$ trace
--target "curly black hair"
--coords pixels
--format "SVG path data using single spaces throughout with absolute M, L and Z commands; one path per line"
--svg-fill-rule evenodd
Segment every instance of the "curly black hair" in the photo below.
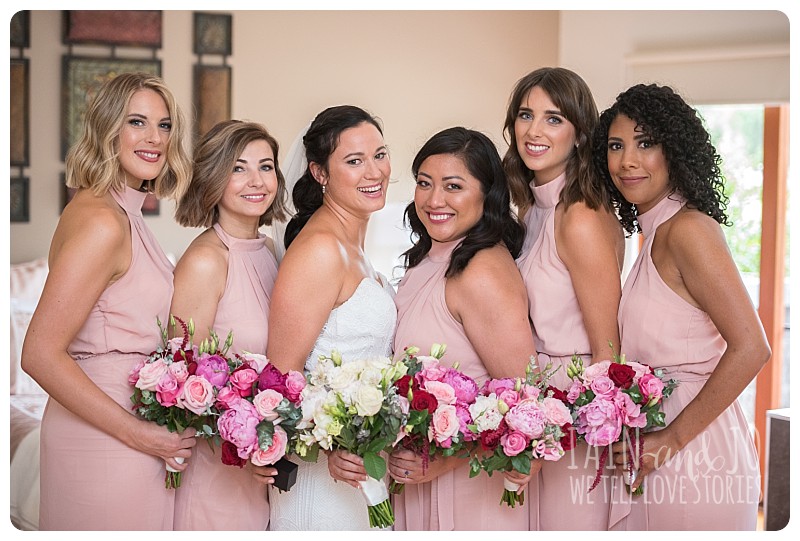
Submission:
M 696 110 L 689 105 L 671 87 L 654 84 L 637 84 L 618 95 L 613 105 L 601 113 L 599 121 L 595 129 L 592 142 L 593 160 L 597 173 L 607 186 L 623 227 L 630 234 L 641 230 L 637 220 L 637 211 L 634 204 L 627 201 L 613 183 L 607 166 L 608 134 L 611 123 L 619 115 L 624 115 L 636 122 L 637 126 L 657 144 L 661 145 L 667 164 L 670 184 L 673 189 L 687 199 L 687 205 L 708 215 L 722 225 L 731 225 L 725 212 L 729 200 L 724 194 L 724 180 L 720 168 L 721 158 L 710 140 L 710 136 Z

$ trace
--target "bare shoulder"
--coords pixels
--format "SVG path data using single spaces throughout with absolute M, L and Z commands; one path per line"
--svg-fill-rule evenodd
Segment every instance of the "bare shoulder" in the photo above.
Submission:
M 562 218 L 562 226 L 560 230 L 563 235 L 568 238 L 582 238 L 586 237 L 590 238 L 602 235 L 616 234 L 618 230 L 621 236 L 621 227 L 615 215 L 603 208 L 596 209 L 592 209 L 582 202 L 576 202 L 569 206 L 563 213 Z
M 208 229 L 196 237 L 187 248 L 176 265 L 175 271 L 176 279 L 186 274 L 190 274 L 198 278 L 211 280 L 221 275 L 225 276 L 227 272 L 227 250 L 212 229 Z
M 522 280 L 515 262 L 508 250 L 505 246 L 499 244 L 492 247 L 483 249 L 476 253 L 459 276 L 451 280 L 461 293 L 474 298 L 482 298 L 495 295 L 500 291 L 507 290 L 509 286 L 522 285 Z
M 663 233 L 663 237 L 660 242 L 668 248 L 676 257 L 679 262 L 682 256 L 701 256 L 709 250 L 718 249 L 727 250 L 727 246 L 722 228 L 719 223 L 709 216 L 697 210 L 685 208 L 658 229 L 657 235 Z
M 94 244 L 95 249 L 99 251 L 106 249 L 113 251 L 121 245 L 129 235 L 130 223 L 125 212 L 117 206 L 110 195 L 96 196 L 87 190 L 80 190 L 62 213 L 54 238 L 54 247 L 58 244 L 73 245 L 88 242 Z
M 583 201 L 571 205 L 563 214 L 555 232 L 556 236 L 558 254 L 568 267 L 572 264 L 581 265 L 586 262 L 616 259 L 619 266 L 624 256 L 624 233 L 619 221 L 614 214 L 604 209 L 590 209 Z

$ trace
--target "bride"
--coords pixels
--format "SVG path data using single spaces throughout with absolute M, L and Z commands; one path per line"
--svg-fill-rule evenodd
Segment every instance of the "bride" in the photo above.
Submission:
M 393 290 L 386 279 L 375 272 L 363 250 L 370 215 L 384 207 L 391 167 L 381 128 L 375 118 L 360 108 L 352 106 L 336 106 L 324 110 L 313 120 L 302 140 L 308 165 L 292 191 L 296 214 L 286 227 L 285 244 L 287 249 L 280 266 L 271 299 L 267 356 L 280 371 L 312 369 L 320 354 L 329 355 L 334 347 L 341 353 L 344 361 L 377 356 L 390 356 L 396 319 Z M 307 463 L 297 459 L 299 470 L 296 484 L 287 493 L 270 488 L 270 530 L 356 530 L 369 528 L 367 506 L 357 482 L 368 477 L 359 456 L 342 451 L 334 451 L 327 455 L 320 453 L 317 463 Z

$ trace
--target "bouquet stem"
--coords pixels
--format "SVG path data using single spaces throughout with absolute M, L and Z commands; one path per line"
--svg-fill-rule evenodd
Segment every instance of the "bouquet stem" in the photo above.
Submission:
M 395 519 L 387 487 L 383 481 L 368 477 L 367 480 L 359 482 L 362 489 L 362 494 L 368 505 L 368 514 L 370 527 L 385 528 L 390 527 L 394 524 Z
M 403 493 L 406 484 L 398 482 L 394 479 L 390 479 L 389 490 L 390 494 L 398 495 Z
M 181 483 L 181 478 L 182 472 L 176 470 L 167 464 L 165 464 L 166 469 L 165 484 L 165 488 L 170 489 L 175 489 L 180 487 Z M 184 463 L 184 459 L 181 457 L 174 457 L 174 460 L 180 464 Z
M 521 506 L 524 505 L 525 496 L 524 492 L 518 492 L 520 485 L 506 479 L 504 479 L 504 491 L 500 503 L 505 504 L 513 508 L 518 504 Z

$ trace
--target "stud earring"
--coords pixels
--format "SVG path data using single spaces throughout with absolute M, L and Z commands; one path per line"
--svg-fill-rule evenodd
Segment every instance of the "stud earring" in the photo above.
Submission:
M 326 185 L 322 184 L 324 185 L 321 185 L 322 189 L 322 194 L 324 195 L 326 192 Z

